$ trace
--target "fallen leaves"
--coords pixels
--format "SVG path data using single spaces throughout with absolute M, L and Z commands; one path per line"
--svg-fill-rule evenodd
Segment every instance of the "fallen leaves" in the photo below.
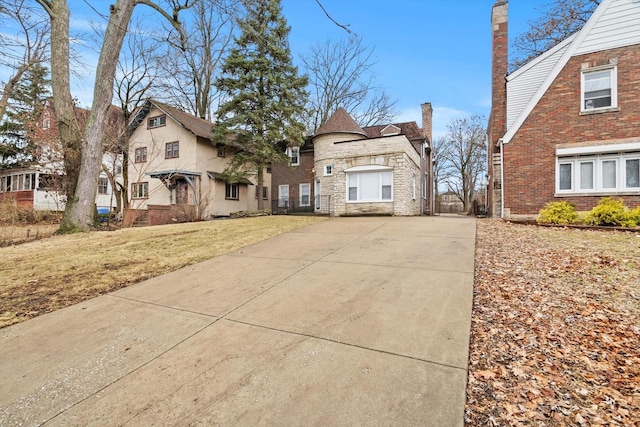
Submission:
M 478 221 L 474 299 L 465 421 L 469 425 L 601 425 L 640 426 L 640 254 L 640 239 L 633 233 L 535 227 L 489 219 Z

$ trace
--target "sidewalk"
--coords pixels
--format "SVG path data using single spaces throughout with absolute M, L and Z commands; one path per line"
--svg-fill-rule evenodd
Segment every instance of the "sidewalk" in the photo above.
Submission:
M 0 425 L 34 424 L 59 425 L 394 425 L 462 426 L 463 422 L 474 265 L 475 219 L 464 217 L 335 218 L 255 244 L 235 252 L 0 330 Z

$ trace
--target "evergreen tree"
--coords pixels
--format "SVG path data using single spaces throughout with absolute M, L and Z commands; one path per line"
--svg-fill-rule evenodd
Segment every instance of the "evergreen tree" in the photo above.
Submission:
M 230 183 L 248 175 L 256 175 L 258 194 L 262 195 L 263 179 L 263 170 L 272 163 L 287 160 L 276 144 L 284 142 L 290 146 L 300 146 L 304 139 L 304 126 L 301 119 L 307 97 L 307 77 L 298 75 L 298 69 L 293 64 L 288 41 L 289 29 L 283 16 L 279 0 L 253 0 L 248 4 L 245 16 L 238 20 L 240 35 L 234 40 L 235 44 L 222 67 L 223 76 L 217 81 L 216 86 L 221 92 L 224 100 L 220 105 L 212 139 L 212 143 L 231 145 L 240 149 L 225 172 Z M 264 209 L 263 197 L 258 197 L 258 209 Z
M 9 101 L 5 116 L 0 124 L 0 168 L 20 167 L 26 161 L 32 160 L 33 142 L 31 141 L 32 131 L 31 127 L 34 126 L 40 115 L 46 99 L 50 96 L 48 73 L 47 67 L 37 64 L 26 71 L 15 87 L 13 94 Z

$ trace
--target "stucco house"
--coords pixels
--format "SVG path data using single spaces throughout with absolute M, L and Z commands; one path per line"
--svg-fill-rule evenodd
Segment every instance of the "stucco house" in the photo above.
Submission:
M 400 123 L 361 128 L 343 108 L 339 108 L 302 147 L 287 147 L 290 160 L 289 165 L 275 164 L 272 178 L 274 193 L 272 204 L 274 211 L 302 208 L 312 212 L 334 216 L 363 215 L 419 215 L 433 212 L 430 141 L 432 109 L 430 103 L 423 105 L 423 130 L 414 122 Z
M 29 132 L 29 138 L 34 142 L 34 150 L 29 161 L 22 162 L 16 167 L 0 171 L 0 198 L 10 198 L 21 206 L 39 211 L 63 211 L 66 205 L 64 167 L 64 149 L 60 140 L 58 126 L 55 111 L 51 102 L 46 101 L 40 116 Z M 113 212 L 119 204 L 114 197 L 113 184 L 117 185 L 122 183 L 122 156 L 118 154 L 117 142 L 124 134 L 124 124 L 121 112 L 116 106 L 110 107 L 107 137 L 105 141 L 105 151 L 102 162 L 113 178 L 112 182 L 105 171 L 101 170 L 95 202 L 99 211 Z M 76 106 L 75 111 L 76 119 L 80 128 L 84 129 L 90 111 Z
M 581 30 L 514 72 L 507 74 L 507 54 L 508 2 L 499 0 L 492 9 L 492 106 L 488 129 L 490 162 L 489 167 L 489 204 L 492 215 L 508 218 L 533 218 L 548 201 L 568 201 L 574 203 L 578 211 L 587 211 L 593 208 L 603 196 L 621 197 L 630 208 L 640 205 L 640 21 L 640 3 L 636 0 L 603 0 Z
M 226 145 L 214 146 L 211 141 L 213 123 L 154 100 L 147 100 L 132 118 L 130 126 L 128 179 L 129 185 L 130 210 L 125 214 L 125 224 L 137 220 L 153 225 L 182 221 L 227 216 L 238 211 L 254 211 L 258 209 L 257 188 L 251 177 L 235 182 L 226 182 L 222 174 L 237 150 Z M 268 200 L 271 176 L 265 170 L 264 177 L 263 199 Z

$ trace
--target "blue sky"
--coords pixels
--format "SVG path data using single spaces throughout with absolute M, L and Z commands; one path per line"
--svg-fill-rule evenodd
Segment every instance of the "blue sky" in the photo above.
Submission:
M 322 4 L 334 19 L 362 37 L 365 44 L 374 46 L 376 85 L 384 87 L 390 96 L 397 101 L 398 121 L 416 121 L 421 126 L 420 104 L 430 101 L 434 108 L 434 137 L 445 133 L 447 123 L 454 118 L 472 114 L 488 116 L 490 105 L 491 39 L 491 9 L 496 0 L 321 0 Z M 283 12 L 291 28 L 290 41 L 294 61 L 299 62 L 299 55 L 307 53 L 312 45 L 347 36 L 346 32 L 329 20 L 314 0 L 282 0 Z M 80 48 L 84 65 L 79 76 L 72 78 L 72 91 L 83 107 L 91 104 L 93 80 L 98 54 L 95 48 Z M 509 23 L 510 39 L 525 30 L 528 21 L 535 18 L 547 0 L 512 0 L 509 6 Z M 72 32 L 83 31 L 85 35 L 92 34 L 90 22 L 105 24 L 84 0 L 70 0 Z M 109 1 L 87 0 L 97 11 L 107 14 Z M 140 5 L 135 14 L 154 19 L 154 11 Z M 96 46 L 92 41 L 81 39 L 75 42 L 82 46 Z M 8 71 L 0 69 L 0 80 L 6 81 Z
M 446 133 L 446 124 L 453 118 L 474 114 L 488 116 L 490 107 L 491 51 L 491 9 L 496 0 L 323 0 L 322 4 L 335 20 L 346 25 L 375 48 L 377 84 L 384 87 L 393 99 L 397 99 L 398 121 L 416 121 L 421 126 L 420 104 L 430 101 L 434 108 L 434 137 Z M 282 0 L 283 10 L 291 28 L 290 42 L 293 53 L 304 52 L 315 43 L 344 36 L 345 32 L 331 22 L 313 0 Z M 527 22 L 535 18 L 544 2 L 529 0 L 512 0 L 509 5 L 509 24 L 510 39 L 526 29 Z

